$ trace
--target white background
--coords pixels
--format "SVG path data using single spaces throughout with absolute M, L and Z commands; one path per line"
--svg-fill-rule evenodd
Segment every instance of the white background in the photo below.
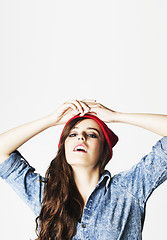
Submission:
M 53 111 L 62 103 L 71 99 L 95 99 L 113 110 L 124 112 L 142 112 L 167 114 L 166 102 L 167 80 L 167 0 L 122 0 L 116 1 L 100 0 L 72 0 L 50 1 L 0 0 L 0 7 L 0 128 L 1 132 L 21 124 L 41 117 Z M 26 240 L 35 238 L 35 217 L 29 208 L 17 196 L 5 182 L 0 179 L 0 239 L 7 240 L 11 239 Z M 114 156 L 108 167 L 113 174 L 128 169 L 145 155 L 151 151 L 151 147 L 161 137 L 140 128 L 124 124 L 115 123 L 109 125 L 119 136 L 120 140 L 114 150 Z M 56 154 L 58 140 L 62 126 L 45 131 L 25 144 L 19 149 L 26 159 L 43 175 L 49 164 Z M 166 181 L 153 193 L 147 204 L 146 219 L 143 232 L 143 240 L 149 240 L 166 239 L 167 189 Z

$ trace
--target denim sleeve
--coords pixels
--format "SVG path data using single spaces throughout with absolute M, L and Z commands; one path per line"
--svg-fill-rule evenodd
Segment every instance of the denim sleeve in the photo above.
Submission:
M 37 217 L 38 216 L 40 211 L 42 198 L 43 194 L 43 190 L 44 184 L 41 180 L 45 180 L 40 176 L 40 174 L 35 173 L 35 169 L 29 165 L 29 164 L 18 151 L 16 151 L 11 154 L 9 158 L 1 164 L 0 165 L 0 177 L 6 181 L 13 189 L 28 205 L 34 213 Z
M 162 139 L 157 142 L 155 146 L 152 147 L 152 151 L 147 155 L 141 159 L 141 160 L 138 164 L 134 166 L 128 171 L 119 174 L 119 178 L 118 176 L 119 181 L 124 188 L 131 194 L 138 199 L 139 203 L 144 206 L 149 197 L 154 190 L 167 179 L 167 137 L 163 137 Z

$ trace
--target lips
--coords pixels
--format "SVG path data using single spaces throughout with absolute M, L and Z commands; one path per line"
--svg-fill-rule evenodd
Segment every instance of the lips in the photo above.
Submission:
M 83 144 L 79 144 L 77 145 L 76 145 L 73 151 L 76 152 L 85 152 L 86 154 L 87 150 L 87 147 Z

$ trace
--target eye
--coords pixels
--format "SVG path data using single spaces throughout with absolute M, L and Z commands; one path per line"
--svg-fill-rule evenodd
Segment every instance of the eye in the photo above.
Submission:
M 97 135 L 94 133 L 90 133 L 89 132 L 88 137 L 94 138 L 97 138 Z
M 68 137 L 74 137 L 78 134 L 74 133 L 72 133 L 68 135 L 70 136 Z

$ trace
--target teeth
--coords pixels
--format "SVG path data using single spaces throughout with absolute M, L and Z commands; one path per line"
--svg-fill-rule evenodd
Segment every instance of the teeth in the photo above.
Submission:
M 82 151 L 86 152 L 86 149 L 82 146 L 78 146 L 73 150 L 76 151 Z
M 82 147 L 78 147 L 74 150 L 84 150 L 84 151 L 86 150 Z

